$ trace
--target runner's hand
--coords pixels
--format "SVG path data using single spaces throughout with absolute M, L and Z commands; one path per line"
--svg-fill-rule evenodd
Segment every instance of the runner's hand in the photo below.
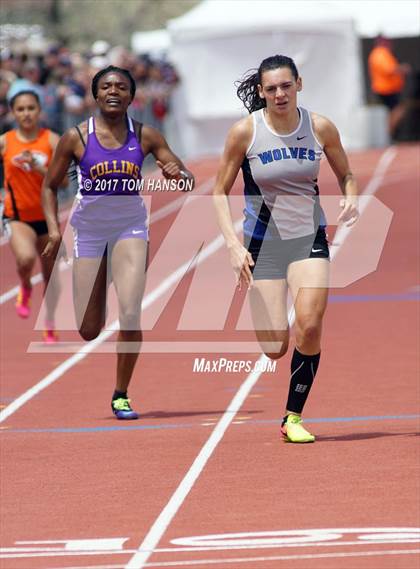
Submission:
M 155 162 L 162 171 L 163 176 L 168 179 L 178 179 L 182 177 L 181 173 L 181 169 L 177 163 L 173 162 L 169 162 L 165 164 L 164 164 L 158 160 Z
M 66 248 L 61 236 L 58 232 L 53 234 L 49 235 L 49 240 L 42 253 L 42 256 L 49 257 L 53 257 L 58 258 L 63 257 L 64 261 L 68 264 L 68 258 Z
M 251 268 L 255 264 L 250 253 L 240 242 L 228 247 L 230 255 L 230 262 L 237 278 L 237 285 L 240 291 L 243 283 L 249 290 L 253 284 L 253 278 Z
M 338 223 L 345 222 L 346 226 L 351 226 L 357 221 L 359 217 L 358 200 L 358 196 L 347 196 L 340 200 L 340 206 L 342 209 L 342 211 L 338 218 Z

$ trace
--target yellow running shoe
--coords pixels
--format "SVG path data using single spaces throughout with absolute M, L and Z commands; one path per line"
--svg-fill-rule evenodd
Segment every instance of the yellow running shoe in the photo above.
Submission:
M 281 427 L 281 432 L 286 442 L 299 443 L 310 443 L 315 441 L 315 436 L 308 432 L 303 426 L 301 416 L 291 413 L 286 416 Z
M 130 399 L 123 397 L 112 400 L 111 404 L 112 410 L 116 417 L 120 420 L 135 420 L 139 418 L 139 414 L 134 411 L 131 407 L 130 403 Z

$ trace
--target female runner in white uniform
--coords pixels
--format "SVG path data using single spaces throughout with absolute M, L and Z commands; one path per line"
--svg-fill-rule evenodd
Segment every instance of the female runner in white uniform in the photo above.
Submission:
M 237 92 L 250 114 L 236 123 L 229 131 L 214 191 L 214 200 L 219 223 L 230 253 L 231 264 L 237 276 L 239 287 L 244 282 L 250 289 L 250 304 L 256 335 L 265 354 L 272 359 L 278 359 L 287 352 L 289 339 L 287 315 L 287 291 L 292 294 L 296 316 L 295 325 L 296 346 L 292 357 L 290 386 L 282 428 L 282 436 L 289 442 L 302 443 L 313 442 L 316 438 L 302 426 L 301 414 L 317 371 L 320 357 L 322 321 L 328 298 L 329 253 L 325 232 L 326 221 L 319 204 L 317 180 L 320 160 L 323 151 L 335 174 L 344 197 L 339 221 L 352 225 L 358 218 L 357 194 L 358 190 L 337 130 L 333 123 L 324 117 L 297 106 L 297 94 L 302 88 L 302 82 L 292 58 L 276 55 L 263 60 L 257 71 L 248 75 L 239 85 Z M 246 203 L 244 229 L 244 246 L 239 240 L 234 229 L 228 201 L 228 196 L 240 168 L 243 172 Z

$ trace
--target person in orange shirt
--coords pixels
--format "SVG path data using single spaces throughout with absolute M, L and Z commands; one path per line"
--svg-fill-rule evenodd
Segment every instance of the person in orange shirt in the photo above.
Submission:
M 401 117 L 401 113 L 398 108 L 405 83 L 406 75 L 412 70 L 409 64 L 400 64 L 392 52 L 392 41 L 384 36 L 378 36 L 375 41 L 374 47 L 370 53 L 368 59 L 368 66 L 371 83 L 371 90 L 376 95 L 380 102 L 386 106 L 390 111 L 389 124 L 389 130 L 391 135 L 393 134 L 398 122 Z
M 30 301 L 32 290 L 31 277 L 37 256 L 41 262 L 46 304 L 46 316 L 44 338 L 45 343 L 53 343 L 58 340 L 55 332 L 54 317 L 58 299 L 60 286 L 57 278 L 51 278 L 55 259 L 40 256 L 48 241 L 48 230 L 41 202 L 41 187 L 47 168 L 59 139 L 57 134 L 40 126 L 41 105 L 37 93 L 29 90 L 20 92 L 13 96 L 10 102 L 12 113 L 17 124 L 17 128 L 7 132 L 0 137 L 0 150 L 4 164 L 4 181 L 6 193 L 4 201 L 3 221 L 10 238 L 10 246 L 16 260 L 17 270 L 21 283 L 16 304 L 17 314 L 22 318 L 28 318 L 30 313 Z

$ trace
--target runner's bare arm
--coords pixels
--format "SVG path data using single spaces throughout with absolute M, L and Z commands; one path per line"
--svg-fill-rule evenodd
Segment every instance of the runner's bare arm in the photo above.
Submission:
M 193 174 L 187 169 L 183 163 L 171 150 L 166 140 L 158 130 L 148 126 L 144 126 L 142 130 L 142 147 L 145 154 L 152 153 L 156 160 L 157 165 L 161 168 L 164 177 L 170 179 L 179 179 L 184 178 L 192 181 L 194 186 L 195 181 Z
M 341 142 L 339 133 L 335 125 L 328 119 L 320 115 L 313 113 L 312 116 L 315 133 L 319 140 L 323 146 L 324 152 L 331 167 L 337 178 L 341 191 L 345 197 L 341 202 L 342 211 L 337 222 L 346 222 L 347 227 L 353 225 L 357 220 L 359 216 L 358 205 L 358 198 L 359 192 L 357 183 L 350 169 L 348 158 Z
M 60 136 L 56 133 L 52 131 L 50 133 L 50 142 L 53 152 L 53 156 L 55 152 L 60 138 Z M 67 187 L 69 183 L 69 179 L 67 175 L 67 173 L 60 184 L 60 187 Z
M 57 191 L 63 179 L 66 175 L 71 162 L 75 155 L 75 149 L 78 143 L 78 137 L 77 132 L 70 128 L 61 138 L 58 143 L 44 180 L 42 191 L 42 203 L 48 228 L 49 237 L 49 241 L 42 255 L 50 255 L 57 252 L 61 239 L 58 217 L 58 208 Z
M 251 254 L 247 251 L 238 238 L 234 228 L 228 197 L 246 154 L 247 149 L 252 138 L 253 127 L 251 117 L 240 120 L 229 130 L 213 193 L 213 200 L 219 225 L 225 240 L 230 256 L 231 265 L 238 279 L 238 287 L 243 282 L 249 287 L 253 281 L 250 268 L 254 263 Z
M 231 245 L 239 242 L 234 229 L 229 204 L 228 197 L 239 171 L 242 163 L 245 157 L 246 151 L 252 136 L 252 120 L 248 117 L 236 123 L 229 131 L 227 137 L 213 192 L 215 206 L 220 228 L 225 238 L 228 247 Z

